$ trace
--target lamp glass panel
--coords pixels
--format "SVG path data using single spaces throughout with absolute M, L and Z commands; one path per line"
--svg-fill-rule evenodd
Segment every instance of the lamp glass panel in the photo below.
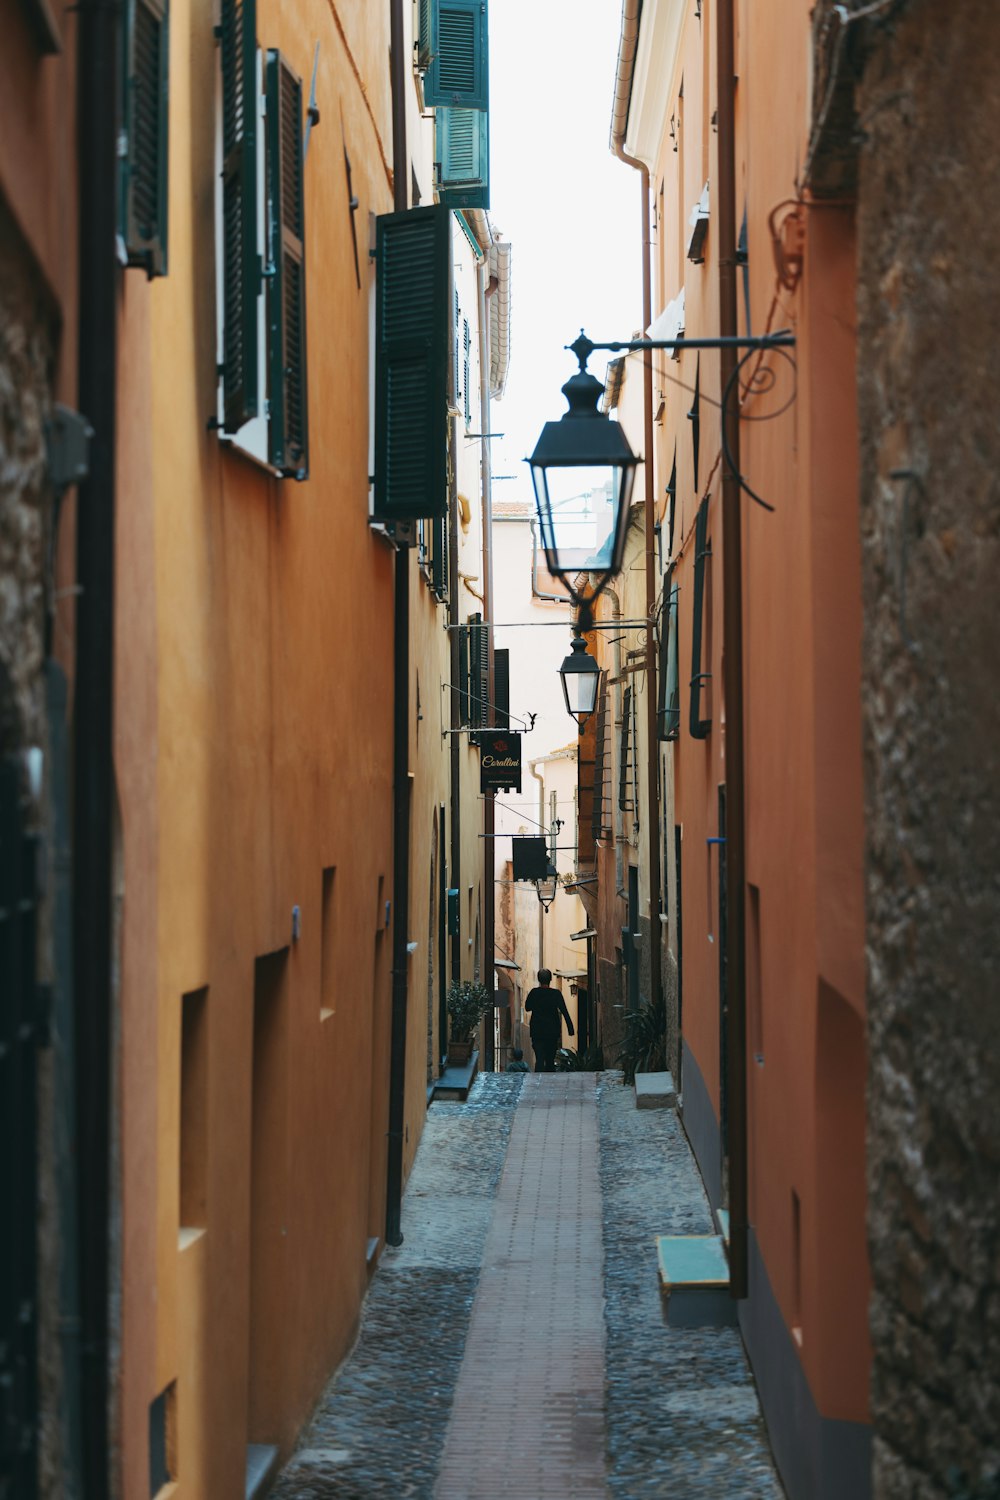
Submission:
M 541 508 L 542 544 L 548 554 L 555 554 L 560 571 L 608 571 L 612 565 L 614 553 L 617 507 L 622 471 L 619 466 L 552 466 L 545 469 L 545 502 Z
M 574 715 L 588 715 L 593 712 L 596 700 L 599 675 L 598 671 L 574 672 L 567 671 L 563 675 L 564 691 L 569 712 Z

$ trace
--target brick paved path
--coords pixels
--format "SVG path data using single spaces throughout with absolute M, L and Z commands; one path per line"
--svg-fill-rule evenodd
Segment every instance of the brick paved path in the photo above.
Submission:
M 601 1214 L 595 1075 L 533 1075 L 525 1081 L 483 1255 L 483 1261 L 435 1494 L 437 1500 L 508 1500 L 512 1495 L 571 1500 L 605 1500 L 604 1339 Z

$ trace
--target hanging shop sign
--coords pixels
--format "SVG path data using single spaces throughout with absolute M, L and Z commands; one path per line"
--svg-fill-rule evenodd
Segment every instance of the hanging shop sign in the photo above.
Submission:
M 478 735 L 480 751 L 481 792 L 504 790 L 521 791 L 521 734 L 506 730 L 496 731 L 480 731 Z

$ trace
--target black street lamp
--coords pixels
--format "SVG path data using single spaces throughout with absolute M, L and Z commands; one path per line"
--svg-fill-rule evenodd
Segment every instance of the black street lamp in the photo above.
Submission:
M 588 717 L 595 709 L 601 670 L 594 658 L 587 653 L 585 639 L 578 633 L 572 643 L 571 652 L 564 660 L 559 670 L 567 711 L 582 729 Z
M 557 888 L 557 873 L 550 863 L 548 873 L 543 879 L 535 880 L 536 892 L 540 903 L 545 911 L 549 910 L 555 899 Z
M 581 632 L 589 626 L 592 601 L 621 567 L 629 518 L 629 507 L 637 459 L 618 423 L 597 409 L 604 387 L 585 367 L 593 345 L 582 335 L 571 347 L 579 362 L 579 369 L 562 388 L 569 408 L 560 420 L 546 422 L 530 460 L 543 547 L 549 571 L 561 580 L 580 612 Z M 573 581 L 580 572 L 591 576 L 586 592 L 578 592 Z

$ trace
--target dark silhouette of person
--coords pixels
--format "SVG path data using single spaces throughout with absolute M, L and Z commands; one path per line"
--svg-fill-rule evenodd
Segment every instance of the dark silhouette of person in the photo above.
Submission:
M 530 1032 L 535 1058 L 535 1072 L 555 1072 L 555 1055 L 561 1040 L 561 1025 L 564 1018 L 570 1035 L 574 1035 L 574 1028 L 560 991 L 551 987 L 551 971 L 543 967 L 538 972 L 539 985 L 531 990 L 525 1000 L 525 1011 L 531 1014 Z

